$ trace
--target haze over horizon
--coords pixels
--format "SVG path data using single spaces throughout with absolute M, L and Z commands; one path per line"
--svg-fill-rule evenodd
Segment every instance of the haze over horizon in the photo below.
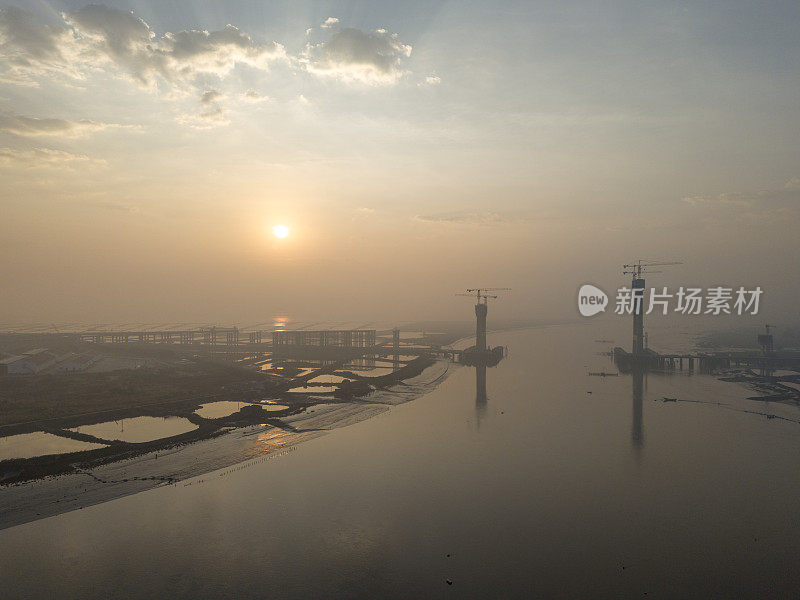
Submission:
M 291 8 L 239 1 L 208 7 L 207 3 L 113 2 L 0 2 L 0 235 L 3 320 L 8 323 L 162 321 L 254 322 L 281 313 L 311 318 L 408 320 L 470 318 L 470 307 L 452 294 L 479 285 L 512 287 L 514 291 L 492 307 L 492 316 L 538 319 L 576 317 L 575 291 L 589 281 L 609 291 L 626 283 L 620 265 L 639 258 L 684 261 L 652 279 L 653 285 L 762 286 L 762 318 L 798 322 L 793 258 L 797 256 L 800 208 L 798 26 L 800 5 L 716 2 L 704 4 L 556 4 L 453 2 L 291 4 Z M 275 235 L 276 224 L 289 228 L 285 237 Z

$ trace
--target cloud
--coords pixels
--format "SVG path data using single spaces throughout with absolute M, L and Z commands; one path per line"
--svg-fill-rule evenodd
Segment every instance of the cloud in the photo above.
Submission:
M 69 61 L 62 51 L 62 46 L 69 44 L 71 36 L 66 28 L 36 23 L 32 14 L 16 7 L 12 6 L 0 10 L 0 65 L 5 68 L 0 73 L 0 80 L 25 85 L 36 85 L 27 75 L 41 73 L 51 70 L 66 70 L 76 74 L 69 66 Z
M 221 98 L 222 98 L 222 94 L 216 90 L 208 90 L 202 93 L 200 99 L 200 103 L 204 105 L 208 105 L 214 103 Z
M 89 5 L 68 15 L 64 15 L 65 20 L 86 43 L 93 58 L 109 61 L 123 68 L 133 77 L 145 85 L 152 85 L 157 77 L 171 84 L 192 79 L 199 74 L 224 76 L 239 64 L 249 65 L 258 69 L 267 70 L 270 61 L 284 56 L 284 48 L 275 42 L 260 44 L 233 25 L 227 25 L 224 29 L 216 31 L 183 30 L 158 37 L 146 22 L 130 13 L 99 5 Z
M 482 225 L 503 224 L 530 220 L 530 217 L 522 214 L 513 215 L 508 213 L 504 213 L 488 211 L 484 212 L 469 212 L 458 211 L 454 212 L 441 213 L 426 215 L 419 215 L 415 216 L 415 220 L 427 223 L 433 223 L 461 225 Z
M 172 89 L 191 82 L 199 75 L 225 76 L 238 65 L 246 65 L 266 71 L 270 62 L 285 57 L 284 47 L 275 42 L 259 43 L 233 25 L 214 31 L 185 30 L 158 36 L 146 22 L 132 13 L 101 5 L 91 4 L 71 13 L 62 13 L 63 27 L 37 25 L 30 14 L 15 8 L 0 11 L 0 62 L 5 68 L 3 75 L 4 80 L 21 82 L 48 72 L 71 75 L 79 79 L 86 70 L 114 68 L 146 87 L 155 89 L 161 81 Z
M 403 60 L 411 56 L 412 46 L 399 42 L 397 34 L 390 34 L 382 29 L 369 33 L 352 28 L 337 28 L 333 32 L 329 40 L 316 44 L 308 43 L 300 59 L 309 72 L 317 75 L 334 77 L 346 81 L 357 81 L 371 85 L 394 84 L 405 74 L 401 67 Z
M 730 192 L 712 196 L 703 195 L 684 197 L 682 201 L 692 206 L 705 207 L 732 208 L 761 209 L 800 208 L 800 178 L 793 178 L 780 188 L 752 192 Z
M 315 75 L 374 85 L 394 84 L 408 72 L 403 69 L 403 62 L 411 56 L 412 48 L 384 29 L 366 32 L 353 28 L 342 28 L 337 17 L 328 17 L 319 27 L 329 38 L 318 43 L 309 42 L 298 56 L 288 56 L 283 46 L 275 41 L 260 42 L 230 23 L 218 31 L 184 30 L 159 34 L 145 21 L 132 12 L 97 4 L 90 4 L 74 11 L 61 13 L 61 22 L 53 25 L 39 23 L 31 13 L 15 7 L 0 9 L 0 81 L 22 85 L 37 86 L 43 77 L 65 80 L 87 80 L 92 73 L 106 73 L 127 78 L 152 91 L 168 93 L 194 93 L 210 77 L 223 78 L 242 65 L 266 72 L 274 61 L 283 61 L 292 68 L 304 70 Z M 424 79 L 427 86 L 439 83 L 438 76 L 432 75 Z
M 18 56 L 17 59 L 54 60 L 62 59 L 58 46 L 57 41 L 65 32 L 59 28 L 47 25 L 39 25 L 34 22 L 33 15 L 14 6 L 0 10 L 0 30 L 3 36 L 1 47 L 5 49 L 22 49 L 26 56 Z
M 207 111 L 200 113 L 199 118 L 209 121 L 223 121 L 227 122 L 224 117 L 224 112 L 221 107 L 217 106 Z
M 98 122 L 85 119 L 76 121 L 52 118 L 38 118 L 9 114 L 0 114 L 0 134 L 9 134 L 28 137 L 45 136 L 56 136 L 69 138 L 84 137 L 92 133 L 112 128 L 138 129 L 138 127 Z
M 800 177 L 793 177 L 784 185 L 783 189 L 786 190 L 794 190 L 792 191 L 800 190 Z
M 186 114 L 178 116 L 176 120 L 180 123 L 198 129 L 208 129 L 229 124 L 230 122 L 226 116 L 225 111 L 218 101 L 225 96 L 214 88 L 203 92 L 200 96 L 199 102 L 202 110 L 196 114 Z
M 269 101 L 270 98 L 267 96 L 259 94 L 256 90 L 249 89 L 241 95 L 241 99 L 245 101 L 250 103 L 263 102 Z
M 195 114 L 186 114 L 180 115 L 175 119 L 178 123 L 189 126 L 195 129 L 209 129 L 230 124 L 230 120 L 226 117 L 225 112 L 221 106 L 213 104 L 199 113 Z
M 28 169 L 46 168 L 71 169 L 79 165 L 88 165 L 97 166 L 106 165 L 105 161 L 91 158 L 85 155 L 79 155 L 59 150 L 47 148 L 37 148 L 29 150 L 23 150 L 8 148 L 0 148 L 0 165 L 5 166 L 22 167 Z
M 701 218 L 704 214 L 710 219 L 719 219 L 721 215 L 727 215 L 735 219 L 753 222 L 769 222 L 773 223 L 797 219 L 800 215 L 800 178 L 793 178 L 780 188 L 763 190 L 754 192 L 731 192 L 708 196 L 703 195 L 684 197 L 682 202 L 700 212 Z

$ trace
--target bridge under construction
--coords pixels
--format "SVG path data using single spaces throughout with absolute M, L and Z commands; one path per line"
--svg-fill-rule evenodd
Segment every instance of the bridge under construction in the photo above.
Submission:
M 232 360 L 258 366 L 272 363 L 320 361 L 324 363 L 363 360 L 367 368 L 374 366 L 374 361 L 389 362 L 398 370 L 409 358 L 420 356 L 440 357 L 467 364 L 496 365 L 505 353 L 503 347 L 489 348 L 486 341 L 488 300 L 497 298 L 497 294 L 489 293 L 509 288 L 475 288 L 462 295 L 476 298 L 475 310 L 476 320 L 475 332 L 477 344 L 464 350 L 449 348 L 447 334 L 422 335 L 403 339 L 399 328 L 380 330 L 363 327 L 349 329 L 345 328 L 321 329 L 308 327 L 291 330 L 280 327 L 270 330 L 213 325 L 199 326 L 164 325 L 151 328 L 131 326 L 106 327 L 100 326 L 90 329 L 60 330 L 55 324 L 48 328 L 8 332 L 3 335 L 33 338 L 30 342 L 40 346 L 58 342 L 57 345 L 72 344 L 116 347 L 154 345 L 171 346 L 177 354 L 190 358 L 194 356 Z
M 502 291 L 507 291 L 511 288 L 471 288 L 459 296 L 470 296 L 476 298 L 475 310 L 476 320 L 476 344 L 469 348 L 465 349 L 459 358 L 460 362 L 472 366 L 496 366 L 505 355 L 505 349 L 499 346 L 494 348 L 487 347 L 487 326 L 488 300 L 498 298 L 497 294 L 491 294 L 487 292 Z
M 399 328 L 380 330 L 367 328 L 347 329 L 309 329 L 243 330 L 237 327 L 199 326 L 194 328 L 124 329 L 95 329 L 65 332 L 55 331 L 11 332 L 2 335 L 23 338 L 31 337 L 30 342 L 38 347 L 50 345 L 57 339 L 59 346 L 76 344 L 86 349 L 86 344 L 100 348 L 141 347 L 145 355 L 144 347 L 171 347 L 176 354 L 190 358 L 194 356 L 236 361 L 246 364 L 257 365 L 290 363 L 323 364 L 347 362 L 353 367 L 374 368 L 377 363 L 385 363 L 397 370 L 414 357 L 423 356 L 446 358 L 457 361 L 463 352 L 442 346 L 442 334 L 425 334 L 415 337 L 415 332 L 408 332 L 403 336 Z

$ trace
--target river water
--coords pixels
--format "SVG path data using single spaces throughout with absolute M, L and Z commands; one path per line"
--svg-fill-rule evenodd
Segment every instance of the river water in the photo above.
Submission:
M 800 425 L 790 420 L 766 418 L 761 412 L 799 420 L 798 408 L 746 400 L 753 391 L 703 375 L 590 377 L 590 371 L 616 372 L 608 358 L 597 354 L 610 344 L 593 341 L 604 334 L 591 326 L 565 326 L 494 334 L 490 341 L 509 346 L 509 357 L 486 373 L 486 396 L 481 392 L 481 372 L 458 366 L 434 392 L 369 419 L 299 445 L 290 453 L 12 528 L 0 532 L 0 576 L 3 597 L 116 598 L 195 597 L 329 598 L 576 598 L 797 597 L 800 591 L 800 478 L 795 464 L 800 453 Z

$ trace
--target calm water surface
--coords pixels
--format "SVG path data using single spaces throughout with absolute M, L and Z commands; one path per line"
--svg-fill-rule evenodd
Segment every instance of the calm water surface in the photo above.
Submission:
M 228 416 L 239 411 L 242 407 L 251 405 L 251 403 L 246 403 L 234 401 L 217 401 L 201 405 L 199 409 L 195 411 L 200 417 L 211 419 L 215 419 Z M 260 403 L 259 405 L 263 411 L 278 411 L 285 410 L 289 406 L 272 403 Z
M 95 449 L 103 447 L 103 444 L 89 443 L 42 432 L 31 433 L 14 435 L 0 438 L 0 461 L 15 458 L 28 458 L 47 455 Z
M 748 401 L 749 390 L 702 375 L 590 377 L 588 371 L 613 370 L 592 327 L 555 327 L 497 334 L 492 341 L 510 346 L 510 356 L 486 375 L 487 397 L 480 393 L 481 376 L 473 369 L 459 368 L 433 393 L 366 421 L 307 442 L 284 457 L 158 489 L 0 532 L 0 573 L 5 597 L 105 598 L 208 597 L 321 598 L 557 598 L 796 597 L 800 592 L 800 484 L 796 464 L 800 449 L 800 424 L 746 412 L 772 412 L 798 419 L 797 409 Z
M 153 417 L 144 416 L 81 426 L 72 429 L 74 431 L 91 435 L 106 440 L 117 440 L 134 443 L 143 442 L 181 434 L 192 430 L 197 427 L 188 420 L 182 417 Z

